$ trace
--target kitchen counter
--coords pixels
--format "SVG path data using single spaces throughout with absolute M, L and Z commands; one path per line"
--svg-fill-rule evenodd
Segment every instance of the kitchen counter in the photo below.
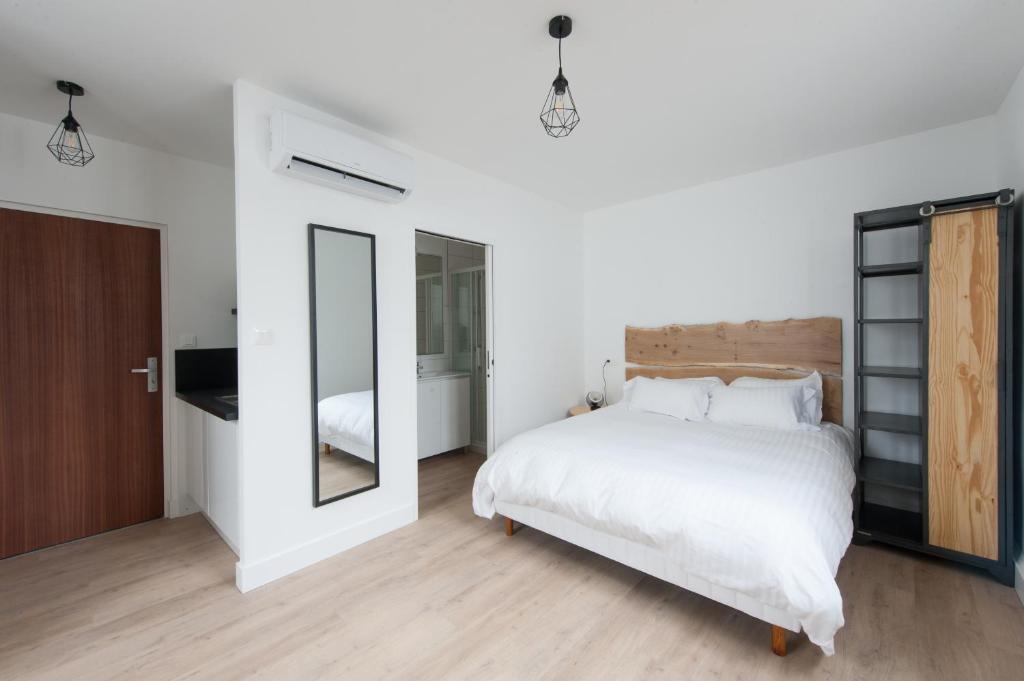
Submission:
M 194 389 L 175 392 L 178 398 L 214 416 L 226 421 L 238 421 L 237 387 L 233 387 Z
M 214 348 L 212 349 L 179 349 L 175 351 L 175 388 L 177 397 L 187 403 L 220 419 L 227 421 L 237 421 L 239 412 L 238 405 L 237 348 Z

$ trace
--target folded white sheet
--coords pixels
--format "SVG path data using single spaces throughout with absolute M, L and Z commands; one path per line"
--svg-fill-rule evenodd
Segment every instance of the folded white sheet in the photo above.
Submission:
M 623 405 L 615 405 L 526 432 L 506 442 L 478 471 L 473 492 L 474 511 L 487 519 L 495 515 L 494 500 L 540 508 L 598 530 L 657 548 L 690 573 L 791 613 L 826 654 L 834 653 L 833 636 L 843 624 L 842 599 L 834 576 L 852 536 L 853 437 L 845 428 L 827 423 L 817 432 L 682 421 L 666 416 L 629 410 Z

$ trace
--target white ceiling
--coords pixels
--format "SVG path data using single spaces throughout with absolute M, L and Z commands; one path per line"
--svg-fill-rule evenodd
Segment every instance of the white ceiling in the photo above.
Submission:
M 990 114 L 998 107 L 1024 61 L 1024 0 L 651 0 L 628 2 L 608 0 L 405 0 L 204 1 L 196 0 L 0 0 L 0 111 L 57 124 L 64 102 L 52 83 L 59 78 L 75 80 L 88 89 L 74 110 L 88 132 L 230 166 L 232 155 L 230 83 L 242 77 L 428 151 L 580 209 L 594 208 Z M 547 34 L 547 19 L 561 11 L 573 17 L 575 31 L 563 44 L 565 68 L 583 120 L 570 137 L 555 141 L 544 134 L 537 117 L 556 67 L 556 43 Z

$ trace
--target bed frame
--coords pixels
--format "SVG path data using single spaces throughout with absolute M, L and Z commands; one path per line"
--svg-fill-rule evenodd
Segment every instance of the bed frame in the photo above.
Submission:
M 319 434 L 319 437 L 325 448 L 325 454 L 329 456 L 332 452 L 332 448 L 351 455 L 370 463 L 374 463 L 374 449 L 372 445 L 361 444 L 341 435 L 331 435 Z
M 842 424 L 842 343 L 841 320 L 832 316 L 767 322 L 725 323 L 686 326 L 675 325 L 653 328 L 625 327 L 626 379 L 641 376 L 676 378 L 718 376 L 728 383 L 741 375 L 782 379 L 804 377 L 817 369 L 823 376 L 823 420 Z M 789 613 L 681 570 L 663 553 L 653 548 L 610 535 L 536 508 L 496 502 L 496 510 L 505 518 L 505 534 L 512 537 L 516 522 L 544 532 L 658 578 L 726 605 L 771 624 L 771 649 L 776 655 L 785 656 L 787 651 L 786 630 L 800 633 L 800 623 Z

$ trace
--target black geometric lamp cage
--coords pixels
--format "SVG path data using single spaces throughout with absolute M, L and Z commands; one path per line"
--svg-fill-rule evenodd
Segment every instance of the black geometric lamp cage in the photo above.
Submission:
M 94 154 L 83 129 L 73 115 L 71 109 L 71 101 L 74 96 L 80 96 L 84 95 L 84 89 L 76 83 L 61 80 L 57 82 L 57 89 L 68 96 L 68 111 L 66 116 L 61 120 L 47 144 L 47 148 L 60 163 L 78 167 L 84 166 L 94 158 Z
M 558 73 L 545 100 L 540 117 L 543 126 L 548 135 L 557 138 L 568 136 L 581 121 L 567 79 L 563 76 L 561 54 L 561 40 L 571 34 L 572 26 L 572 19 L 566 16 L 556 16 L 549 21 L 549 34 L 558 40 L 558 50 L 559 66 Z

